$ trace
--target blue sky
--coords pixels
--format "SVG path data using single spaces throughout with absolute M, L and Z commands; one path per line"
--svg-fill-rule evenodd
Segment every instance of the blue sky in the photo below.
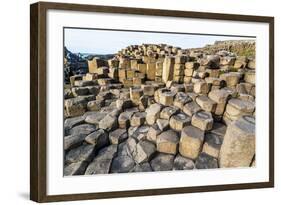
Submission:
M 154 44 L 163 43 L 183 48 L 193 48 L 202 47 L 208 44 L 212 44 L 218 40 L 244 40 L 252 39 L 254 38 L 236 37 L 215 36 L 205 35 L 176 34 L 156 33 L 139 32 L 117 31 L 111 31 L 88 29 L 79 29 L 65 28 L 65 45 L 71 52 L 78 53 L 78 52 L 83 53 L 106 54 L 113 54 L 129 45 L 137 45 L 145 43 L 152 43 Z

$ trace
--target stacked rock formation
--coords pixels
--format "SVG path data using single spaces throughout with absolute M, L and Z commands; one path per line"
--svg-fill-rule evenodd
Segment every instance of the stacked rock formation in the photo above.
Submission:
M 178 48 L 163 44 L 145 44 L 128 46 L 117 53 L 115 57 L 106 61 L 96 58 L 88 61 L 88 73 L 84 75 L 75 75 L 70 77 L 70 85 L 65 85 L 64 96 L 64 113 L 65 117 L 64 126 L 65 175 L 83 175 L 115 173 L 180 170 L 203 169 L 226 167 L 249 167 L 255 165 L 255 60 L 242 56 L 238 56 L 227 51 L 220 51 L 215 54 L 209 55 L 204 52 Z
M 210 54 L 214 54 L 223 50 L 225 50 L 237 54 L 235 55 L 250 57 L 255 57 L 255 40 L 227 40 L 225 41 L 217 41 L 213 44 L 207 45 L 202 48 L 192 49 L 193 50 L 200 50 L 205 52 L 206 53 Z

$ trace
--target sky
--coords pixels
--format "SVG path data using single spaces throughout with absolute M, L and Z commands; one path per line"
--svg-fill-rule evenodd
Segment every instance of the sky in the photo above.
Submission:
M 187 34 L 175 34 L 143 32 L 119 31 L 99 30 L 91 29 L 87 29 L 65 28 L 65 34 L 64 38 L 65 42 L 65 46 L 72 52 L 76 53 L 80 52 L 81 53 L 104 54 L 113 54 L 126 47 L 130 45 L 139 45 L 145 43 L 159 44 L 162 43 L 171 45 L 176 47 L 187 48 L 197 48 L 205 46 L 207 44 L 212 44 L 216 41 L 221 40 L 248 40 L 253 38 L 240 37 L 228 36 L 218 36 Z

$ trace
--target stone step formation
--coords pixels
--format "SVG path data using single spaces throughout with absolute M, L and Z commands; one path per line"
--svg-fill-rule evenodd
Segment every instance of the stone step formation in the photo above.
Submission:
M 84 75 L 75 75 L 70 77 L 70 84 L 65 84 L 64 95 L 64 150 L 65 156 L 64 175 L 84 175 L 117 173 L 203 169 L 241 167 L 250 167 L 255 165 L 255 59 L 244 56 L 240 56 L 225 50 L 210 54 L 202 50 L 189 50 L 162 44 L 130 45 L 119 51 L 112 59 L 104 60 L 97 58 L 88 61 L 88 72 Z

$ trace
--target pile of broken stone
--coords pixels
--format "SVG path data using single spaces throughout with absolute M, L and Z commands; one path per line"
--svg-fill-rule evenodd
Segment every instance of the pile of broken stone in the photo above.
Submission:
M 64 175 L 85 175 L 115 173 L 180 170 L 243 167 L 255 167 L 255 60 L 244 56 L 238 56 L 227 51 L 222 51 L 212 54 L 170 46 L 163 44 L 144 44 L 130 46 L 118 52 L 113 59 L 103 60 L 96 58 L 88 61 L 88 73 L 84 75 L 75 75 L 70 77 L 70 85 L 65 85 L 64 94 Z

